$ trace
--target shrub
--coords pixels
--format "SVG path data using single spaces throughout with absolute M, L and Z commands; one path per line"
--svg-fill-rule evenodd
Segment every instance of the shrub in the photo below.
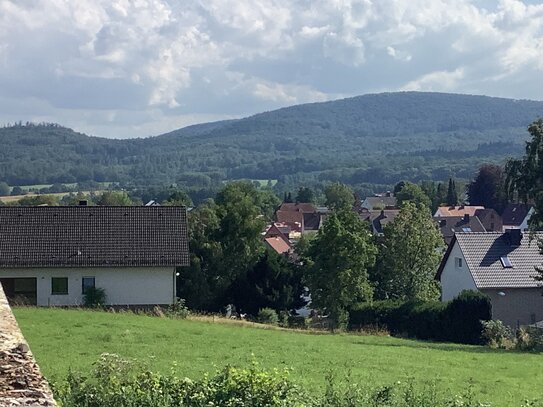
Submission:
M 533 351 L 543 351 L 543 330 L 540 328 L 528 327 L 526 328 L 519 328 L 516 332 L 516 348 L 520 350 Z
M 491 316 L 490 300 L 486 295 L 476 292 L 465 291 L 453 300 L 449 302 L 427 301 L 411 301 L 405 302 L 394 300 L 378 301 L 361 305 L 356 309 L 350 311 L 349 329 L 362 330 L 369 326 L 373 329 L 388 330 L 392 335 L 414 337 L 420 339 L 447 341 L 472 344 L 481 343 L 481 333 L 482 329 L 481 320 L 489 320 Z
M 279 318 L 277 313 L 274 309 L 268 308 L 263 308 L 259 310 L 257 318 L 258 322 L 265 324 L 276 325 L 278 325 L 279 321 Z
M 290 328 L 303 329 L 307 329 L 309 324 L 308 325 L 308 321 L 305 317 L 297 315 L 291 315 L 288 317 L 287 326 Z
M 512 334 L 511 330 L 508 326 L 504 325 L 502 321 L 498 320 L 492 320 L 488 321 L 482 321 L 482 337 L 489 346 L 495 348 L 511 348 L 513 343 L 512 338 Z
M 186 319 L 190 314 L 190 310 L 186 307 L 184 299 L 178 298 L 173 304 L 169 305 L 169 306 L 166 312 L 166 315 L 171 318 Z
M 83 306 L 93 308 L 104 306 L 106 302 L 107 298 L 106 294 L 105 289 L 96 287 L 88 287 L 83 297 Z

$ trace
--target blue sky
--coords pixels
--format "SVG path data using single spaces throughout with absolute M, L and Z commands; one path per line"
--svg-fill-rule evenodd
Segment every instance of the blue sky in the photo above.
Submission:
M 194 123 L 239 117 L 294 104 L 328 100 L 369 93 L 405 90 L 436 91 L 476 94 L 524 99 L 543 100 L 543 5 L 541 1 L 396 0 L 256 0 L 252 1 L 234 0 L 0 0 L 0 124 L 20 120 L 56 122 L 93 135 L 122 138 L 155 135 Z

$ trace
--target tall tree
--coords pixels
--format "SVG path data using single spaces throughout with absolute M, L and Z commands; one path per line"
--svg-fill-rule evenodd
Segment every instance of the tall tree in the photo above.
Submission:
M 384 227 L 384 235 L 380 243 L 379 256 L 376 267 L 372 272 L 372 281 L 374 285 L 376 297 L 380 299 L 385 299 L 389 298 L 407 300 L 422 300 L 437 299 L 439 295 L 439 290 L 434 278 L 442 256 L 443 240 L 439 231 L 428 210 L 412 203 L 408 202 L 402 208 L 395 220 Z
M 308 262 L 304 275 L 311 294 L 312 307 L 323 309 L 330 315 L 336 326 L 343 327 L 348 319 L 348 309 L 359 302 L 371 300 L 373 294 L 368 275 L 368 269 L 374 265 L 377 253 L 377 249 L 373 243 L 367 226 L 356 214 L 349 209 L 344 209 L 331 214 L 306 251 Z
M 307 203 L 313 203 L 315 199 L 315 197 L 314 193 L 312 189 L 307 187 L 300 187 L 297 194 L 296 198 L 296 202 Z
M 449 181 L 446 199 L 446 204 L 449 206 L 454 206 L 458 205 L 458 196 L 454 179 L 450 178 Z
M 403 185 L 400 190 L 396 194 L 397 204 L 400 208 L 405 202 L 411 202 L 417 205 L 422 205 L 429 209 L 431 203 L 430 199 L 426 194 L 421 187 L 413 183 L 407 181 L 403 181 Z
M 329 185 L 325 188 L 325 192 L 326 200 L 325 205 L 333 210 L 352 209 L 355 202 L 355 198 L 353 190 L 348 186 L 344 184 L 340 183 L 334 183 Z
M 467 193 L 470 205 L 481 205 L 486 207 L 495 209 L 498 213 L 502 212 L 506 204 L 505 187 L 504 183 L 505 183 L 503 168 L 499 165 L 491 164 L 485 164 L 479 168 L 479 170 L 475 178 L 468 184 Z
M 5 182 L 0 182 L 0 196 L 9 196 L 10 194 L 10 189 L 9 185 Z
M 291 263 L 284 257 L 270 250 L 266 250 L 259 258 L 256 264 L 245 274 L 239 276 L 230 287 L 228 296 L 229 300 L 239 311 L 256 316 L 259 310 L 266 307 L 281 311 L 291 311 L 303 307 L 306 303 L 301 296 L 304 292 L 304 286 L 302 282 L 302 271 L 299 265 Z
M 528 129 L 532 139 L 526 143 L 525 156 L 521 159 L 513 159 L 508 161 L 506 165 L 506 189 L 507 193 L 510 198 L 517 194 L 519 199 L 524 201 L 533 200 L 535 203 L 535 213 L 530 220 L 532 229 L 543 229 L 543 119 L 539 119 L 531 124 Z
M 189 207 L 193 205 L 193 201 L 184 190 L 176 189 L 170 192 L 168 197 L 162 204 L 166 206 L 187 206 Z
M 130 206 L 135 204 L 125 191 L 107 191 L 102 194 L 97 203 L 97 205 L 104 206 Z

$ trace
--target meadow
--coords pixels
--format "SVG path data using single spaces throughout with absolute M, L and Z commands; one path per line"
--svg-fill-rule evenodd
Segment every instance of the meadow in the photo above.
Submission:
M 64 379 L 70 369 L 87 373 L 102 352 L 114 353 L 126 358 L 134 358 L 146 364 L 150 369 L 166 373 L 174 369 L 178 375 L 197 379 L 226 365 L 247 366 L 255 359 L 265 368 L 292 368 L 292 376 L 296 382 L 313 391 L 323 391 L 326 376 L 331 373 L 341 380 L 350 375 L 352 381 L 374 386 L 391 384 L 400 381 L 413 380 L 421 385 L 430 382 L 455 394 L 465 394 L 470 387 L 477 400 L 489 402 L 494 406 L 521 405 L 521 400 L 539 398 L 543 395 L 539 386 L 543 378 L 543 354 L 493 350 L 485 347 L 418 341 L 381 336 L 317 333 L 271 329 L 249 323 L 235 324 L 202 319 L 177 320 L 124 313 L 110 313 L 94 311 L 26 308 L 15 308 L 14 312 L 21 328 L 45 376 L 53 383 Z

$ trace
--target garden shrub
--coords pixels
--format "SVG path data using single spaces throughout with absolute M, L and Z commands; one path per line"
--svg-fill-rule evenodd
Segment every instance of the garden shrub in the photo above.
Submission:
M 106 303 L 107 297 L 105 289 L 97 287 L 88 287 L 83 297 L 83 304 L 85 307 L 94 308 L 103 306 Z
M 299 329 L 307 329 L 308 327 L 308 321 L 305 317 L 297 315 L 290 315 L 288 318 L 287 322 L 287 326 L 290 328 Z
M 186 319 L 190 314 L 190 310 L 186 307 L 184 299 L 178 298 L 174 304 L 169 305 L 169 306 L 166 312 L 166 315 L 171 318 Z
M 276 325 L 278 325 L 279 321 L 279 318 L 277 313 L 274 309 L 268 308 L 263 308 L 259 310 L 257 318 L 258 322 L 265 324 Z
M 498 320 L 492 320 L 488 321 L 482 321 L 482 337 L 486 344 L 493 348 L 503 348 L 507 349 L 512 347 L 513 340 L 512 339 L 512 334 L 511 330 L 508 326 L 504 325 L 502 321 Z
M 491 307 L 489 298 L 485 295 L 477 292 L 471 292 L 465 291 L 450 302 L 428 301 L 410 301 L 404 302 L 396 300 L 377 301 L 372 303 L 363 304 L 350 311 L 349 329 L 359 330 L 368 327 L 388 330 L 392 335 L 413 337 L 423 339 L 473 344 L 482 343 L 481 335 L 482 329 L 481 320 L 489 320 L 491 316 Z

